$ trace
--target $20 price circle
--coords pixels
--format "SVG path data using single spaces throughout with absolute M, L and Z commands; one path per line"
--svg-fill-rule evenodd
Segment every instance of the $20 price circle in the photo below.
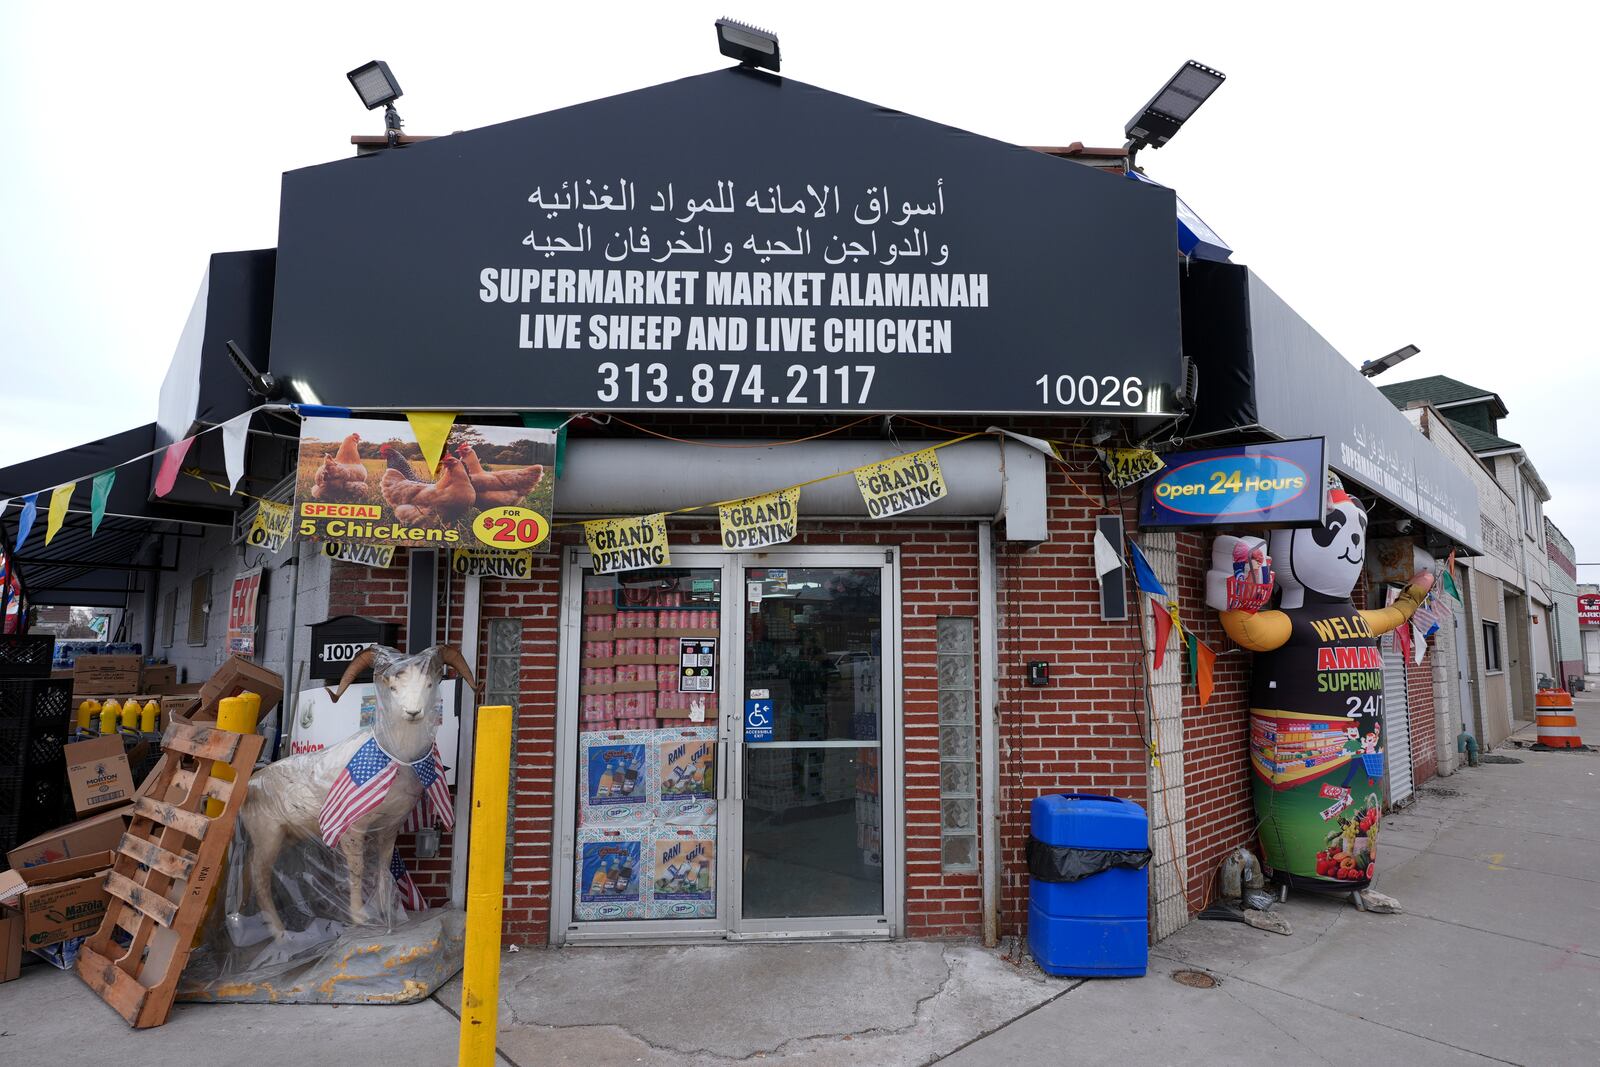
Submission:
M 473 520 L 472 529 L 478 541 L 491 548 L 512 551 L 532 548 L 542 543 L 549 535 L 550 523 L 547 518 L 529 509 L 517 506 L 502 506 L 483 511 Z

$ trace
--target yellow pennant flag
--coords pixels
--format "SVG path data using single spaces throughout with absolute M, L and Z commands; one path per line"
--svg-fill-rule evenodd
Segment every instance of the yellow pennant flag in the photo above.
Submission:
M 76 482 L 54 488 L 48 507 L 47 526 L 44 544 L 49 545 L 63 524 Z
M 722 547 L 731 550 L 754 549 L 793 541 L 797 531 L 799 488 L 790 488 L 718 506 Z
M 447 439 L 456 417 L 456 412 L 407 412 L 406 416 L 431 475 L 437 479 L 439 462 Z
M 591 553 L 595 574 L 601 574 L 668 566 L 671 560 L 667 537 L 665 512 L 650 515 L 596 520 L 583 523 L 586 540 Z

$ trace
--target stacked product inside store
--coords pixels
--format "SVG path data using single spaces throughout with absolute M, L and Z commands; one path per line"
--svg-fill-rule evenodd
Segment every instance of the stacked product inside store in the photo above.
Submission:
M 698 589 L 674 571 L 624 584 L 600 575 L 586 579 L 580 695 L 578 861 L 576 866 L 575 913 L 580 920 L 711 917 L 715 914 L 715 760 L 717 729 L 716 646 L 721 624 L 716 590 Z

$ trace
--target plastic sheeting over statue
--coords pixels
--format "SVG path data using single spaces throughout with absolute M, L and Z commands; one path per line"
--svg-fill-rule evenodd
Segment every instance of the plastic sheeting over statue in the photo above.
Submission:
M 217 994 L 218 989 L 291 984 L 296 973 L 314 967 L 342 935 L 361 927 L 380 938 L 424 906 L 394 848 L 401 828 L 453 824 L 453 806 L 435 740 L 439 726 L 438 685 L 447 666 L 455 669 L 474 690 L 478 686 L 457 648 L 438 645 L 414 655 L 375 645 L 363 651 L 348 667 L 333 697 L 336 701 L 363 670 L 372 667 L 377 711 L 370 726 L 327 748 L 286 758 L 254 774 L 229 855 L 221 893 L 207 920 L 200 946 L 184 975 L 185 995 Z
M 1334 487 L 1321 526 L 1272 532 L 1269 549 L 1273 576 L 1282 591 L 1279 611 L 1230 610 L 1225 588 L 1239 556 L 1249 559 L 1263 543 L 1257 538 L 1218 537 L 1213 549 L 1213 569 L 1208 578 L 1208 604 L 1219 611 L 1224 629 L 1235 642 L 1255 653 L 1251 697 L 1250 748 L 1255 805 L 1265 861 L 1283 881 L 1300 888 L 1361 890 L 1375 874 L 1376 841 L 1383 796 L 1383 667 L 1377 639 L 1408 621 L 1433 584 L 1432 573 L 1419 573 L 1391 607 L 1358 611 L 1350 598 L 1365 563 L 1367 514 L 1360 502 Z

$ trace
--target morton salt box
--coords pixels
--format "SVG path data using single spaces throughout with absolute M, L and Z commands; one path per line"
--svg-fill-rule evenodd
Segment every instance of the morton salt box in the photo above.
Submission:
M 130 766 L 120 737 L 110 735 L 65 745 L 68 782 L 75 810 L 81 816 L 131 803 L 134 795 L 134 785 Z

